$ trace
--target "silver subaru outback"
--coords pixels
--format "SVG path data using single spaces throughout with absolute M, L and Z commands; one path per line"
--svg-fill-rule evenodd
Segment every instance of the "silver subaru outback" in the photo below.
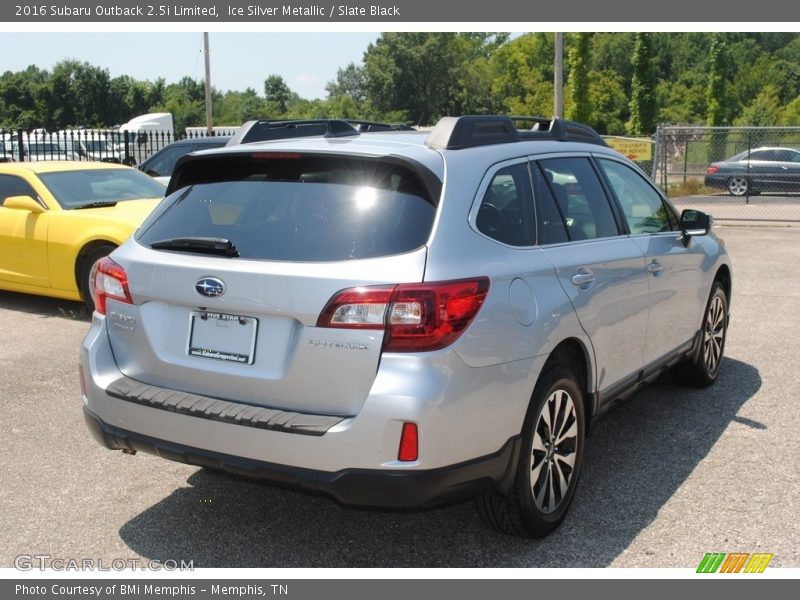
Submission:
M 431 132 L 374 132 L 342 122 L 250 122 L 226 148 L 185 156 L 176 167 L 167 196 L 136 234 L 97 266 L 94 278 L 96 311 L 80 352 L 83 409 L 90 431 L 107 448 L 155 453 L 162 457 L 328 495 L 345 504 L 375 507 L 423 507 L 473 497 L 483 520 L 503 532 L 544 537 L 563 521 L 576 491 L 587 431 L 605 410 L 671 368 L 678 381 L 706 387 L 719 377 L 728 322 L 732 280 L 730 262 L 705 213 L 676 210 L 632 162 L 612 150 L 587 126 L 555 119 L 466 116 L 443 118 Z

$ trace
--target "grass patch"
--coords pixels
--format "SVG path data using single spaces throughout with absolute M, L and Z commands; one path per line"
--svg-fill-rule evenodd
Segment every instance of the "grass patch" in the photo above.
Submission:
M 711 195 L 719 192 L 719 189 L 706 187 L 702 179 L 695 178 L 688 179 L 684 182 L 674 183 L 670 183 L 667 187 L 667 195 L 669 198 L 701 195 Z

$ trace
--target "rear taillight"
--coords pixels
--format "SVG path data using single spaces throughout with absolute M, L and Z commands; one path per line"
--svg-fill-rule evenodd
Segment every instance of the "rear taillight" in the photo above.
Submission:
M 106 305 L 107 299 L 112 299 L 125 303 L 132 304 L 132 300 L 128 286 L 127 274 L 123 268 L 108 257 L 102 259 L 97 265 L 94 275 L 94 297 L 95 309 L 102 315 L 106 315 Z
M 324 308 L 317 322 L 317 327 L 357 329 L 385 329 L 383 350 L 397 352 L 413 352 L 437 350 L 452 344 L 463 332 L 478 312 L 489 290 L 489 278 L 482 277 L 474 279 L 418 284 L 400 284 L 392 286 L 375 286 L 345 289 L 337 293 Z
M 719 167 L 717 166 L 712 166 L 714 165 L 707 167 L 707 174 L 714 174 L 718 172 L 719 171 Z

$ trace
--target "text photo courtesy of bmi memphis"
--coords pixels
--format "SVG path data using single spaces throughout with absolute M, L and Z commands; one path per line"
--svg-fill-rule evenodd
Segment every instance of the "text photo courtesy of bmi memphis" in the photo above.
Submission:
M 578 0 L 567 6 L 464 3 L 458 6 L 407 0 L 342 4 L 206 1 L 153 4 L 101 1 L 0 5 L 0 332 L 0 394 L 5 414 L 0 420 L 0 595 L 16 598 L 392 597 L 529 593 L 530 579 L 556 593 L 590 593 L 602 584 L 631 595 L 681 593 L 712 584 L 742 595 L 800 576 L 798 436 L 800 289 L 791 274 L 800 257 L 800 26 L 800 10 L 767 0 L 754 17 L 752 6 L 732 5 L 722 22 L 713 2 L 652 7 L 622 0 L 603 6 Z

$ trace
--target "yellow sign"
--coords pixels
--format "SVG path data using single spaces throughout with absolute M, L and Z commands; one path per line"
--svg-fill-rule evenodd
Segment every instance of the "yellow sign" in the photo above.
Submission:
M 619 152 L 634 161 L 648 161 L 652 160 L 652 147 L 654 142 L 648 138 L 633 138 L 611 137 L 605 137 L 604 139 L 611 148 Z

